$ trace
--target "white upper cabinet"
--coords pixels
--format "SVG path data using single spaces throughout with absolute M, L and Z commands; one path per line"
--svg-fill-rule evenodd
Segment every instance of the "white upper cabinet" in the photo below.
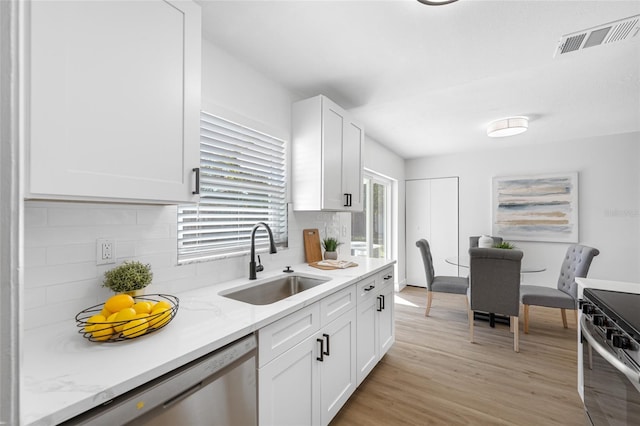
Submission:
M 193 169 L 199 167 L 199 130 L 201 55 L 201 7 L 191 1 L 39 1 L 30 2 L 30 18 L 27 24 L 25 102 L 27 159 L 25 197 L 37 199 L 132 201 L 159 203 L 177 203 L 194 201 L 195 175 Z
M 292 111 L 292 176 L 293 210 L 362 211 L 363 207 L 362 180 L 362 158 L 364 139 L 363 127 L 354 122 L 346 111 L 324 96 L 321 95 L 294 103 Z

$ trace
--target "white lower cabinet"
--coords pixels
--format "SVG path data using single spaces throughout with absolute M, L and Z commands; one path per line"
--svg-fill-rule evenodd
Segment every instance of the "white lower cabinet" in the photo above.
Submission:
M 327 425 L 342 407 L 362 380 L 371 370 L 392 344 L 394 340 L 393 313 L 393 277 L 391 268 L 339 291 L 259 330 L 258 389 L 258 413 L 259 425 Z
M 395 341 L 393 268 L 389 268 L 376 275 L 364 280 L 357 284 L 358 291 L 357 340 L 357 380 L 358 386 L 386 353 Z
M 356 288 L 352 286 L 337 292 L 314 304 L 259 330 L 259 346 L 265 345 L 265 349 L 259 348 L 258 391 L 258 416 L 260 425 L 327 425 L 356 388 Z M 291 347 L 282 353 L 285 344 Z

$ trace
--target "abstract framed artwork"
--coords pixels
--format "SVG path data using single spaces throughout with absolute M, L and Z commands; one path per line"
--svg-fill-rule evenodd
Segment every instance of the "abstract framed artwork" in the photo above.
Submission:
M 564 242 L 573 243 L 578 242 L 578 172 L 524 176 L 493 177 L 493 219 L 492 234 L 506 239 L 528 241 Z

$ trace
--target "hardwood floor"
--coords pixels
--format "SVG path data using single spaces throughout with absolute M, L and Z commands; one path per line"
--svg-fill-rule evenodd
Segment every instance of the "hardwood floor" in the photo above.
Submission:
M 426 301 L 426 288 L 408 287 L 396 295 L 396 343 L 332 421 L 333 426 L 360 425 L 585 425 L 582 402 L 576 390 L 577 374 L 576 325 L 572 314 L 568 316 L 569 329 L 563 328 L 559 310 L 530 307 L 530 334 L 525 335 L 522 329 L 523 317 L 520 313 L 520 353 L 513 352 L 513 338 L 508 325 L 496 324 L 495 330 L 489 327 L 488 322 L 475 320 L 475 343 L 470 344 L 464 296 L 435 293 L 429 318 L 424 316 Z

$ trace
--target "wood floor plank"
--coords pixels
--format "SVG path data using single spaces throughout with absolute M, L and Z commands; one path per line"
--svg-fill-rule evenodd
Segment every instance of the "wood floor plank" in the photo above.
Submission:
M 520 333 L 520 353 L 513 352 L 513 335 L 506 324 L 497 324 L 495 329 L 490 328 L 487 321 L 475 320 L 474 335 L 475 344 L 470 343 L 464 296 L 435 293 L 429 318 L 424 316 L 426 305 L 426 289 L 409 287 L 396 294 L 396 343 L 332 421 L 332 426 L 401 425 L 584 425 L 584 413 L 577 389 L 577 356 L 575 319 L 570 315 L 568 319 L 569 328 L 564 330 L 560 313 L 554 309 L 530 307 L 530 334 Z M 519 330 L 523 330 L 523 317 L 521 312 Z

